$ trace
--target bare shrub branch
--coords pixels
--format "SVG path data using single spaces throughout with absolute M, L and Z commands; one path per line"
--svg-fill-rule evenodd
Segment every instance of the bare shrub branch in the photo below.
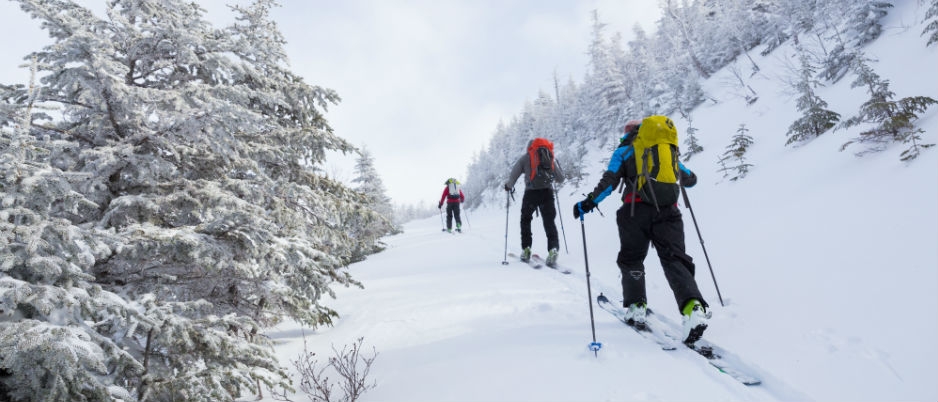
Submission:
M 309 351 L 304 334 L 304 347 L 302 352 L 291 362 L 299 377 L 298 389 L 304 393 L 313 402 L 355 402 L 367 391 L 376 387 L 377 383 L 368 379 L 371 367 L 378 354 L 374 349 L 370 356 L 362 356 L 363 337 L 358 338 L 356 342 L 351 345 L 346 345 L 340 350 L 332 346 L 333 354 L 325 364 L 316 359 L 316 353 Z M 275 399 L 282 401 L 293 401 L 288 397 L 286 388 L 279 391 L 272 390 Z M 337 381 L 332 381 L 327 374 L 331 372 L 339 377 Z M 334 391 L 337 384 L 342 395 Z

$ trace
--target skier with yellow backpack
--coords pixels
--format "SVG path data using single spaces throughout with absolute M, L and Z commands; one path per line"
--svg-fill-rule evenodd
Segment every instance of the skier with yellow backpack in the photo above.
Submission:
M 644 262 L 650 241 L 656 249 L 663 269 L 683 318 L 683 341 L 691 344 L 699 340 L 706 328 L 710 313 L 694 278 L 695 266 L 691 257 L 686 254 L 682 216 L 676 204 L 682 187 L 691 187 L 696 184 L 697 176 L 678 161 L 678 136 L 673 120 L 663 115 L 648 116 L 641 121 L 634 120 L 627 123 L 620 144 L 611 157 L 608 167 L 594 190 L 574 206 L 574 217 L 579 218 L 592 210 L 618 187 L 624 185 L 621 208 L 617 211 L 617 223 L 620 241 L 620 248 L 616 261 L 621 273 L 626 320 L 632 325 L 641 328 L 645 326 L 647 309 Z

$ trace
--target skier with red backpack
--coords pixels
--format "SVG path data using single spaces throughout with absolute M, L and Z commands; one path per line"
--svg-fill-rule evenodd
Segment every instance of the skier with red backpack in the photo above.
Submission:
M 443 191 L 441 198 L 439 202 L 438 209 L 441 209 L 445 201 L 447 206 L 446 213 L 446 231 L 451 233 L 453 220 L 455 217 L 456 225 L 456 231 L 461 233 L 460 204 L 465 201 L 465 197 L 462 191 L 459 187 L 459 182 L 454 178 L 449 178 L 445 183 L 446 186 Z
M 520 225 L 521 231 L 522 261 L 528 262 L 532 254 L 531 247 L 533 242 L 531 224 L 535 210 L 540 212 L 547 239 L 548 255 L 545 263 L 551 267 L 556 267 L 559 247 L 559 238 L 557 228 L 554 220 L 557 213 L 554 203 L 553 183 L 562 183 L 564 179 L 563 171 L 554 157 L 553 148 L 553 143 L 543 138 L 535 138 L 529 142 L 527 152 L 519 157 L 513 166 L 504 187 L 505 191 L 513 191 L 514 184 L 520 176 L 524 174 L 525 190 L 522 200 Z
M 693 187 L 697 181 L 697 176 L 678 161 L 677 131 L 672 120 L 665 116 L 658 115 L 628 122 L 625 127 L 625 134 L 610 159 L 608 167 L 594 190 L 574 206 L 573 217 L 581 219 L 624 182 L 623 203 L 616 218 L 621 246 L 616 261 L 620 270 L 623 293 L 623 305 L 627 310 L 625 318 L 629 324 L 641 328 L 645 326 L 647 310 L 644 264 L 650 242 L 656 249 L 666 278 L 672 290 L 683 319 L 683 340 L 690 345 L 699 340 L 707 326 L 710 313 L 694 278 L 695 266 L 692 259 L 685 251 L 683 221 L 677 202 L 682 187 Z

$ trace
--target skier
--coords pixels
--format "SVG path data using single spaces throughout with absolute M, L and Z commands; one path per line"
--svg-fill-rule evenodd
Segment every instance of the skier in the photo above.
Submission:
M 520 224 L 522 253 L 521 260 L 525 262 L 529 261 L 532 253 L 531 246 L 533 241 L 531 227 L 534 212 L 539 209 L 547 239 L 548 253 L 546 264 L 551 267 L 556 267 L 556 262 L 558 257 L 559 239 L 556 225 L 554 220 L 557 213 L 554 204 L 553 182 L 562 183 L 564 178 L 562 169 L 553 156 L 553 144 L 548 140 L 541 138 L 535 138 L 528 143 L 528 151 L 519 157 L 513 166 L 504 187 L 505 191 L 512 191 L 515 182 L 524 172 L 525 184 L 525 191 L 522 199 Z
M 638 170 L 633 142 L 638 135 L 643 121 L 633 120 L 627 123 L 618 148 L 614 151 L 607 168 L 594 190 L 574 206 L 573 214 L 577 218 L 591 211 L 624 180 L 626 186 L 622 196 L 623 204 L 617 212 L 617 223 L 620 241 L 620 248 L 616 262 L 621 272 L 621 280 L 623 291 L 623 306 L 627 308 L 626 321 L 640 328 L 644 327 L 647 309 L 644 262 L 650 241 L 656 249 L 663 269 L 682 315 L 684 342 L 691 344 L 699 339 L 707 327 L 708 305 L 704 300 L 694 279 L 695 267 L 691 257 L 685 253 L 685 248 L 682 216 L 675 202 L 668 205 L 656 205 L 645 192 L 635 190 L 640 174 Z M 681 186 L 691 187 L 697 183 L 697 176 L 677 160 L 675 155 L 674 159 L 680 171 L 678 180 Z M 676 132 L 670 119 L 663 116 L 655 116 L 667 122 L 676 141 Z M 653 124 L 650 118 L 645 120 L 647 125 Z
M 446 186 L 443 191 L 441 198 L 439 202 L 438 209 L 441 209 L 445 201 L 447 206 L 446 213 L 446 231 L 452 233 L 452 225 L 453 219 L 455 216 L 456 226 L 456 232 L 461 232 L 460 204 L 465 201 L 465 197 L 462 191 L 459 187 L 459 182 L 454 178 L 449 178 L 445 183 Z

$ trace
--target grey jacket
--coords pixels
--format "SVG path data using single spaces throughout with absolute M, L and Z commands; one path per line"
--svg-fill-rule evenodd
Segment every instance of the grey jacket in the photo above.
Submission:
M 550 175 L 543 174 L 539 174 L 531 181 L 531 163 L 529 155 L 526 151 L 515 163 L 512 168 L 505 186 L 507 188 L 513 187 L 519 176 L 523 174 L 525 181 L 525 191 L 529 190 L 548 189 L 552 188 L 551 178 L 555 182 L 559 184 L 563 182 L 564 178 L 563 172 L 559 162 L 555 157 L 553 169 Z

